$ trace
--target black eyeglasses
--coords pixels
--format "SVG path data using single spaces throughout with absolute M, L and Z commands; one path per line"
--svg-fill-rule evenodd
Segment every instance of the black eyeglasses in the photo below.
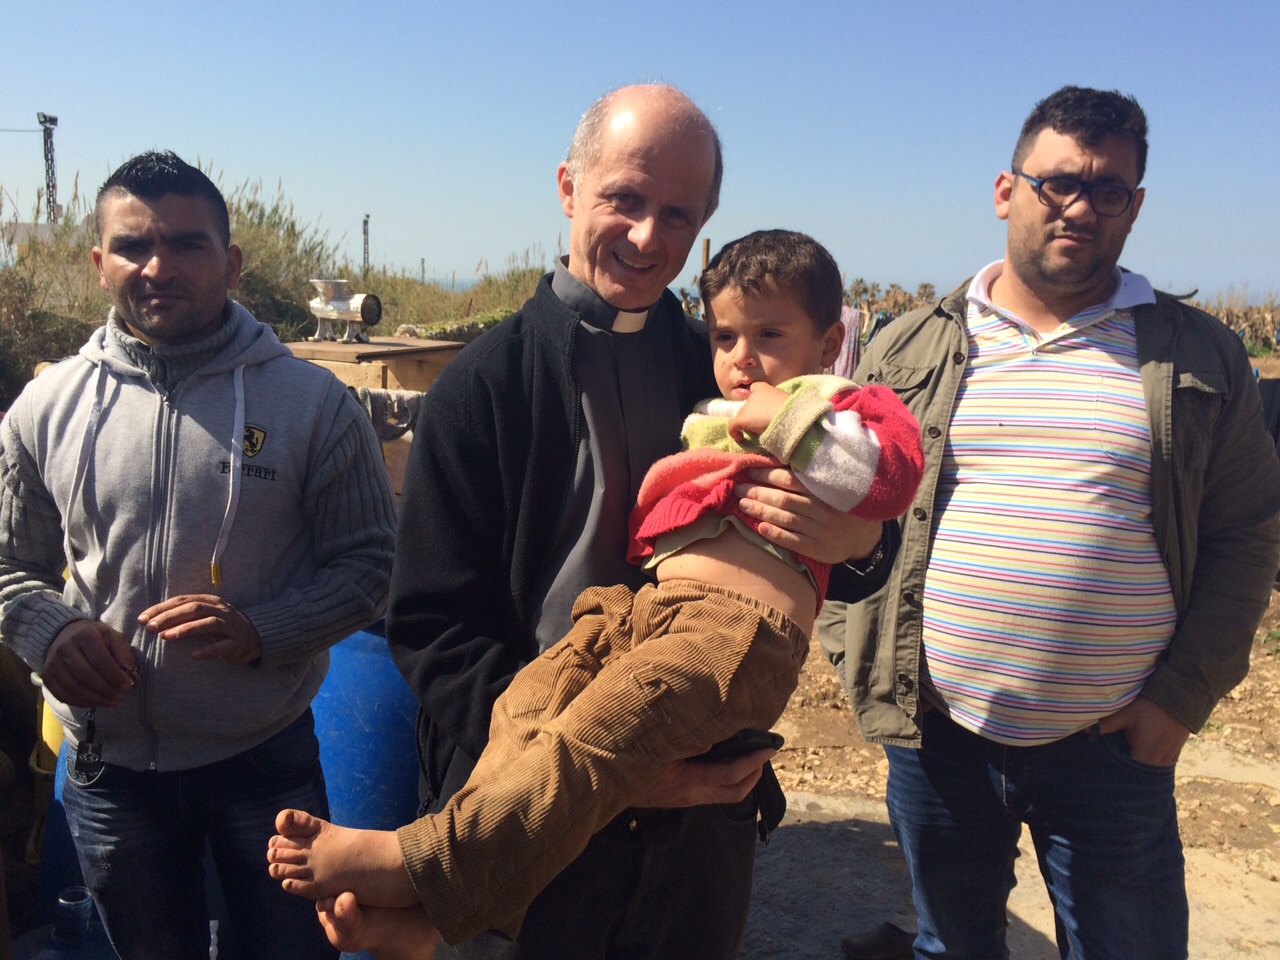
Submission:
M 1041 203 L 1050 207 L 1067 208 L 1082 194 L 1086 196 L 1093 211 L 1102 217 L 1117 217 L 1123 215 L 1131 206 L 1136 192 L 1120 185 L 1083 180 L 1073 177 L 1056 175 L 1043 178 L 1038 178 L 1016 169 L 1012 173 L 1025 179 L 1033 186 Z

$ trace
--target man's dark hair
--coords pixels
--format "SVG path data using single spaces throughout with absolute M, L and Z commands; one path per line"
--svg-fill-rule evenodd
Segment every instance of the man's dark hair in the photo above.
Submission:
M 214 183 L 197 167 L 192 167 L 171 151 L 148 151 L 129 159 L 114 171 L 98 191 L 95 203 L 95 224 L 100 240 L 102 235 L 102 212 L 104 197 L 114 191 L 120 191 L 143 199 L 154 200 L 169 194 L 207 199 L 213 208 L 220 237 L 226 245 L 230 246 L 230 230 L 228 209 L 224 197 Z
M 704 311 L 709 311 L 710 299 L 730 287 L 752 294 L 786 293 L 797 300 L 821 334 L 841 320 L 843 284 L 836 262 L 823 246 L 805 234 L 783 230 L 756 231 L 727 244 L 710 260 L 699 281 Z
M 1129 137 L 1135 145 L 1137 165 L 1137 183 L 1144 178 L 1147 155 L 1147 120 L 1144 112 L 1134 97 L 1117 92 L 1072 86 L 1064 86 L 1037 104 L 1025 122 L 1014 150 L 1012 165 L 1018 171 L 1039 133 L 1046 128 L 1071 137 L 1085 147 L 1094 147 L 1111 134 Z

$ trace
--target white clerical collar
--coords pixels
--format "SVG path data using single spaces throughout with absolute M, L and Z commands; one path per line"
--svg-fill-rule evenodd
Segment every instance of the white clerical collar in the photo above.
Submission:
M 584 322 L 599 329 L 622 333 L 636 333 L 644 328 L 651 307 L 641 311 L 622 311 L 605 302 L 601 297 L 568 270 L 568 257 L 561 257 L 556 262 L 552 280 L 552 291 L 565 305 L 581 314 Z

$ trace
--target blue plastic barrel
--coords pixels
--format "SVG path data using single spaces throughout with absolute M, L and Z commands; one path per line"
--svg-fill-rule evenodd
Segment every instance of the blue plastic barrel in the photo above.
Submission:
M 330 649 L 331 662 L 327 676 L 312 705 L 332 820 L 341 825 L 369 829 L 390 830 L 414 820 L 417 811 L 418 769 L 415 739 L 417 702 L 391 659 L 381 622 L 342 640 Z
M 330 648 L 330 670 L 312 704 L 332 821 L 341 825 L 369 829 L 391 830 L 415 819 L 417 809 L 418 771 L 416 747 L 416 700 L 395 667 L 388 650 L 383 626 L 382 622 L 354 634 Z M 343 960 L 373 960 L 367 953 L 342 953 Z

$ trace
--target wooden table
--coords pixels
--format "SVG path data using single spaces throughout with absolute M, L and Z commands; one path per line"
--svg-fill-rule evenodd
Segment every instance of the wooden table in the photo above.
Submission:
M 372 337 L 369 343 L 310 342 L 301 341 L 285 344 L 294 355 L 330 370 L 348 386 L 426 392 L 445 365 L 465 345 L 457 342 L 395 337 Z
M 286 344 L 294 355 L 329 370 L 350 387 L 426 392 L 444 367 L 464 345 L 459 342 L 373 336 L 370 343 L 294 342 Z M 399 439 L 382 443 L 383 458 L 397 501 L 401 492 L 411 437 L 408 433 Z

